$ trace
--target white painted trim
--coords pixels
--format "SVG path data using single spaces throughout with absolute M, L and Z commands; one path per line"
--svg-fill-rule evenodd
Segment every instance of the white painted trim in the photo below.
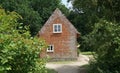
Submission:
M 57 24 L 53 24 L 53 33 L 62 33 L 62 24 Z M 54 30 L 54 26 L 57 25 L 57 26 L 60 25 L 61 29 L 60 27 L 61 31 L 60 31 L 55 32 Z M 58 30 L 58 29 L 57 28 L 57 30 Z

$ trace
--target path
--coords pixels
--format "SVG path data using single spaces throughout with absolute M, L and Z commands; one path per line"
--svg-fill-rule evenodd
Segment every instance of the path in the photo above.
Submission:
M 84 55 L 80 55 L 77 61 L 65 63 L 47 63 L 46 66 L 48 68 L 53 69 L 59 73 L 86 73 L 84 68 L 81 66 L 88 64 L 89 59 L 90 58 Z

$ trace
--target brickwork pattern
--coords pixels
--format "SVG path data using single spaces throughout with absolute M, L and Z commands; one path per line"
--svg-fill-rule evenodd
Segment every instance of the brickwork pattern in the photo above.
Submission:
M 42 28 L 39 33 L 39 37 L 44 39 L 48 45 L 54 45 L 54 52 L 46 52 L 46 50 L 42 50 L 44 51 L 40 54 L 42 57 L 48 56 L 47 55 L 51 57 L 49 58 L 58 59 L 73 59 L 77 58 L 77 36 L 79 33 L 75 28 L 67 19 L 61 12 L 59 9 L 56 9 L 55 11 L 44 25 Z M 62 33 L 53 33 L 53 24 L 62 24 Z

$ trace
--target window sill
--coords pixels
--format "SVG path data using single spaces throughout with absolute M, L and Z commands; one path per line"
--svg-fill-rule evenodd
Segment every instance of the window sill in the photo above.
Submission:
M 55 33 L 63 33 L 61 32 L 52 32 Z
M 55 51 L 47 51 L 47 53 L 53 53 Z

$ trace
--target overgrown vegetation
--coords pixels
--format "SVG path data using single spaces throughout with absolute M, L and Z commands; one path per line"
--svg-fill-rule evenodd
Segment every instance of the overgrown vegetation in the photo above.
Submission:
M 52 69 L 47 69 L 47 72 L 50 73 L 59 73 L 54 70 Z
M 93 37 L 89 40 L 93 40 L 90 42 L 92 42 L 91 46 L 95 48 L 94 49 L 96 53 L 97 54 L 93 56 L 95 56 L 95 62 L 94 60 L 91 64 L 91 72 L 89 73 L 120 73 L 120 59 L 119 61 L 120 57 L 120 33 L 119 35 L 120 31 L 120 27 L 119 24 L 106 21 L 107 20 L 101 20 L 100 22 L 96 24 L 94 29 L 89 36 L 89 37 Z
M 73 2 L 73 7 L 74 11 L 71 12 L 70 20 L 74 23 L 77 28 L 82 32 L 82 38 L 78 40 L 81 41 L 81 51 L 86 51 L 90 50 L 95 52 L 94 56 L 94 60 L 90 63 L 90 73 L 120 73 L 120 38 L 120 4 L 120 0 L 67 0 Z
M 120 0 L 69 0 L 67 1 L 72 1 L 73 5 L 73 11 L 69 12 L 64 5 L 61 5 L 60 0 L 50 0 L 52 1 L 44 0 L 8 0 L 0 0 L 0 5 L 2 5 L 6 10 L 8 10 L 12 12 L 5 12 L 3 9 L 0 9 L 0 71 L 3 72 L 9 72 L 13 71 L 19 73 L 25 73 L 30 72 L 34 73 L 35 70 L 40 70 L 41 72 L 42 73 L 46 72 L 45 67 L 45 60 L 43 59 L 38 59 L 39 57 L 38 55 L 41 50 L 44 46 L 44 41 L 42 41 L 38 39 L 30 37 L 30 33 L 31 32 L 31 36 L 37 35 L 36 34 L 41 26 L 42 25 L 43 25 L 48 18 L 56 7 L 60 8 L 64 14 L 65 13 L 68 17 L 69 19 L 74 25 L 81 33 L 81 38 L 77 40 L 81 43 L 81 48 L 80 46 L 81 51 L 95 51 L 95 56 L 94 54 L 95 59 L 90 63 L 90 73 L 120 73 L 120 22 Z M 22 17 L 20 16 L 23 16 L 23 20 L 19 19 L 19 22 L 23 22 L 22 23 L 23 28 L 19 27 L 21 24 L 17 22 L 17 19 Z M 30 25 L 30 32 L 29 31 L 27 31 L 25 24 Z M 20 15 L 17 14 L 17 13 L 11 11 L 15 11 L 17 11 Z
M 45 42 L 35 37 L 30 37 L 30 34 L 28 30 L 28 27 L 22 27 L 17 25 L 21 24 L 16 21 L 20 18 L 23 18 L 20 15 L 15 12 L 5 12 L 5 10 L 0 8 L 0 72 L 3 73 L 34 73 L 34 72 L 39 70 L 40 72 L 41 73 L 46 73 L 45 65 L 46 61 L 47 60 L 39 58 L 39 54 L 41 50 L 41 49 L 45 47 Z
M 79 54 L 86 55 L 92 55 L 96 53 L 94 52 L 88 51 L 86 52 L 82 52 Z
M 64 7 L 66 6 L 61 4 L 61 0 L 49 0 L 51 1 L 45 0 L 0 0 L 0 5 L 6 10 L 12 12 L 10 11 L 14 11 L 20 14 L 23 18 L 23 20 L 19 19 L 20 20 L 18 21 L 23 23 L 22 26 L 29 25 L 30 27 L 29 32 L 30 30 L 30 34 L 33 36 L 37 36 L 36 35 L 40 29 L 45 23 L 48 19 L 52 13 L 56 8 L 60 8 L 64 14 L 65 13 L 67 16 L 69 11 L 66 7 Z
M 69 19 L 74 25 L 81 33 L 81 35 L 79 39 L 78 40 L 81 45 L 80 50 L 83 51 L 93 51 L 94 49 L 89 45 L 91 42 L 87 41 L 91 38 L 89 37 L 90 38 L 87 37 L 89 33 L 90 34 L 93 31 L 95 24 L 99 22 L 102 19 L 104 19 L 108 21 L 109 23 L 109 21 L 112 22 L 120 23 L 120 18 L 119 20 L 120 16 L 120 0 L 69 0 L 67 1 L 72 1 L 73 7 L 73 11 L 71 11 L 69 17 L 68 17 Z

